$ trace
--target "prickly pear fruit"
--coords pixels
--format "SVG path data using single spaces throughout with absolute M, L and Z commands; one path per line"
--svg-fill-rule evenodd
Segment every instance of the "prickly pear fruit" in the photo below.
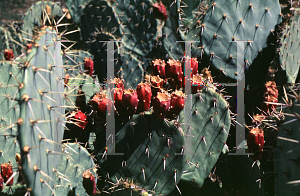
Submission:
M 155 18 L 165 21 L 169 18 L 168 17 L 166 9 L 163 3 L 160 0 L 159 4 L 157 1 L 154 5 L 153 8 L 153 13 L 155 17 Z
M 275 81 L 269 81 L 265 84 L 265 88 L 264 101 L 267 102 L 277 103 L 278 101 L 278 90 L 277 90 Z M 277 108 L 277 105 L 268 103 L 264 103 L 263 108 L 265 112 L 271 111 Z
M 163 93 L 158 92 L 157 96 L 153 99 L 153 105 L 154 113 L 158 119 L 163 119 L 167 113 L 170 107 L 171 96 L 167 92 L 163 92 Z
M 118 78 L 114 78 L 115 89 L 116 88 L 122 88 L 120 89 L 124 90 L 124 83 L 122 79 Z
M 69 74 L 65 74 L 64 81 L 65 84 L 68 84 L 68 82 L 71 77 Z
M 123 90 L 122 88 L 114 88 L 114 102 L 116 109 L 120 115 L 121 114 L 124 113 L 124 108 L 122 104 Z
M 150 107 L 152 95 L 150 83 L 139 83 L 137 87 L 137 92 L 139 103 L 139 105 L 138 106 L 140 111 L 146 111 L 150 109 Z
M 30 50 L 32 48 L 33 44 L 32 43 L 28 43 L 27 45 L 26 43 L 26 50 Z
M 204 84 L 202 78 L 202 76 L 198 74 L 195 75 L 193 75 L 192 81 L 192 85 L 191 90 L 193 95 L 194 94 L 196 93 L 204 87 L 202 85 Z
M 94 63 L 91 57 L 87 58 L 87 56 L 84 60 L 84 69 L 87 70 L 88 74 L 91 76 L 93 75 L 94 67 Z
M 10 177 L 11 177 L 13 173 L 12 166 L 10 163 L 5 163 L 1 164 L 1 173 L 5 184 L 7 182 Z M 9 186 L 13 185 L 13 177 L 8 184 Z
M 13 51 L 12 49 L 6 49 L 4 50 L 4 54 L 5 60 L 11 61 L 9 60 L 12 60 L 14 58 Z
M 154 59 L 156 60 L 152 61 L 152 74 L 154 75 L 158 75 L 163 79 L 165 79 L 165 68 L 166 64 L 164 60 L 158 59 Z
M 169 113 L 176 114 L 176 115 L 180 113 L 184 108 L 185 104 L 185 99 L 186 99 L 184 94 L 181 90 L 177 90 L 171 94 L 170 109 Z
M 162 87 L 164 83 L 164 80 L 162 79 L 158 76 L 151 76 L 150 79 L 152 94 L 154 97 L 158 95 L 156 94 L 161 91 L 160 90 Z
M 106 120 L 107 103 L 107 95 L 103 93 L 98 93 L 93 97 L 92 102 L 92 106 L 95 111 L 96 111 L 98 116 L 104 120 Z
M 3 186 L 4 180 L 1 174 L 0 175 L 0 193 L 3 189 Z
M 253 128 L 249 133 L 247 139 L 247 144 L 249 153 L 253 153 L 255 155 L 251 155 L 251 158 L 255 161 L 260 159 L 262 154 L 264 143 L 264 133 L 262 129 L 257 128 Z
M 184 72 L 185 67 L 183 66 L 188 64 L 184 62 L 187 62 L 191 61 L 191 73 L 192 75 L 196 75 L 198 72 L 198 63 L 197 58 L 184 57 L 182 63 L 182 71 Z
M 75 124 L 81 129 L 84 130 L 87 124 L 88 120 L 87 121 L 87 116 L 81 111 L 80 110 L 76 112 L 74 110 L 73 112 Z
M 132 115 L 135 113 L 136 113 L 138 105 L 138 96 L 136 91 L 132 89 L 127 89 L 129 90 L 124 90 L 122 100 L 123 107 L 126 108 L 127 114 Z
M 83 186 L 88 194 L 89 195 L 93 196 L 96 195 L 96 184 L 94 175 L 89 171 L 85 171 L 83 174 Z
M 168 81 L 172 88 L 178 88 L 178 89 L 182 87 L 183 77 L 182 67 L 180 61 L 176 60 L 173 60 L 169 59 L 166 65 L 165 72 L 166 70 L 166 76 L 168 79 Z

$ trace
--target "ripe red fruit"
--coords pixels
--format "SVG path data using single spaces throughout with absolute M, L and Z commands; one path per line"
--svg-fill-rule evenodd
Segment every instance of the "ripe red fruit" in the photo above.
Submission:
M 179 114 L 182 109 L 183 111 L 185 104 L 185 99 L 186 99 L 184 94 L 181 90 L 177 90 L 171 94 L 170 109 L 170 113 L 177 114 Z
M 33 44 L 32 43 L 28 43 L 27 45 L 26 43 L 26 49 L 29 50 L 32 48 Z
M 191 75 L 196 75 L 198 72 L 198 63 L 197 58 L 184 57 L 182 63 L 182 70 L 184 73 L 185 65 L 187 65 L 188 62 L 191 61 Z
M 202 76 L 198 74 L 197 75 L 193 75 L 192 81 L 192 85 L 191 90 L 193 95 L 194 94 L 201 90 L 203 87 L 203 83 L 204 85 L 202 78 Z
M 74 119 L 77 119 L 75 120 L 74 120 L 76 125 L 81 129 L 83 129 L 81 130 L 85 129 L 86 126 L 88 121 L 87 118 L 87 117 L 82 111 L 78 110 L 78 111 L 73 113 L 74 117 Z
M 247 144 L 249 153 L 254 153 L 254 155 L 251 155 L 251 158 L 255 161 L 260 159 L 262 154 L 264 143 L 264 133 L 262 129 L 257 128 L 253 128 L 249 133 L 247 139 Z
M 87 58 L 88 57 L 85 57 L 84 62 L 84 69 L 87 70 L 88 74 L 91 76 L 93 75 L 94 67 L 94 63 L 91 57 Z
M 98 93 L 93 97 L 92 102 L 92 106 L 95 111 L 96 111 L 98 116 L 104 120 L 106 120 L 107 103 L 108 102 L 107 97 L 107 95 L 103 93 Z
M 127 89 L 129 90 L 124 90 L 122 100 L 123 107 L 126 109 L 128 115 L 134 115 L 132 114 L 136 113 L 138 105 L 138 96 L 136 91 L 132 89 Z
M 124 83 L 122 79 L 118 78 L 114 78 L 115 89 L 116 88 L 122 88 L 120 89 L 124 90 Z
M 169 94 L 165 92 L 161 93 L 159 91 L 157 95 L 153 100 L 153 105 L 154 113 L 158 119 L 163 119 L 167 113 L 170 107 L 170 103 L 171 99 L 170 94 Z
M 154 4 L 153 9 L 153 13 L 155 18 L 165 21 L 169 18 L 168 17 L 166 9 L 163 3 L 161 2 L 158 3 L 158 2 Z
M 140 111 L 146 111 L 150 109 L 151 100 L 152 96 L 151 87 L 149 83 L 139 83 L 137 87 L 137 92 L 138 96 L 139 104 L 138 106 Z
M 1 174 L 0 175 L 0 193 L 3 189 L 3 186 L 4 180 Z
M 120 115 L 121 114 L 124 113 L 124 108 L 122 104 L 123 93 L 123 89 L 121 88 L 114 88 L 114 101 L 116 109 Z
M 69 74 L 65 74 L 64 81 L 65 84 L 68 84 L 68 82 L 71 77 Z
M 159 75 L 161 79 L 162 78 L 165 79 L 165 68 L 166 64 L 164 60 L 158 59 L 154 59 L 156 60 L 152 61 L 152 71 L 153 75 Z
M 10 177 L 11 177 L 13 173 L 12 166 L 10 163 L 5 163 L 1 164 L 1 171 L 2 177 L 4 181 L 4 183 L 6 183 Z M 14 185 L 13 184 L 13 177 L 8 184 L 10 186 Z
M 96 184 L 94 175 L 89 171 L 85 171 L 83 174 L 83 186 L 88 194 L 89 195 L 96 195 Z
M 164 80 L 162 79 L 158 76 L 151 76 L 150 79 L 152 94 L 154 97 L 158 95 L 156 94 L 161 91 L 160 90 L 162 87 L 164 83 Z
M 168 79 L 168 81 L 172 88 L 178 88 L 178 89 L 182 87 L 183 81 L 183 76 L 182 67 L 180 61 L 176 60 L 173 60 L 169 59 L 166 66 L 165 70 L 166 72 L 166 76 Z
M 4 54 L 5 60 L 11 61 L 9 60 L 12 60 L 14 58 L 13 51 L 12 49 L 6 49 L 4 50 Z

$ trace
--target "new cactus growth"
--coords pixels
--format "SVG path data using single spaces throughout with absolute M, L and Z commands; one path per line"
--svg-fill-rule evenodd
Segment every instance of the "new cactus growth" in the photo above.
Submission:
M 249 152 L 249 153 L 253 153 L 253 155 L 251 155 L 251 158 L 255 161 L 260 159 L 262 154 L 264 143 L 264 132 L 262 129 L 258 128 L 255 128 L 251 129 L 248 135 L 247 140 L 247 144 Z

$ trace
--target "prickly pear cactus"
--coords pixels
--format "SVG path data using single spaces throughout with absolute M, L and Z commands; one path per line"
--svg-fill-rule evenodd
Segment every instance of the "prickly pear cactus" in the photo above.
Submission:
M 23 38 L 26 38 L 30 40 L 32 39 L 33 31 L 35 27 L 39 27 L 46 24 L 50 24 L 54 25 L 53 20 L 53 18 L 57 16 L 61 17 L 63 14 L 61 9 L 60 6 L 53 2 L 49 1 L 38 1 L 27 10 L 23 19 L 22 18 L 23 24 L 21 27 L 22 33 Z
M 282 123 L 278 125 L 277 147 L 274 152 L 274 168 L 276 172 L 275 175 L 275 189 L 276 195 L 284 195 L 288 194 L 291 195 L 295 195 L 300 194 L 299 179 L 299 174 L 300 166 L 298 161 L 299 157 L 299 149 L 300 129 L 299 131 L 300 123 L 300 113 L 299 84 L 298 89 L 294 87 L 295 91 L 289 93 L 293 96 L 288 98 L 288 102 L 285 104 L 285 108 L 283 111 L 285 118 Z
M 115 153 L 123 153 L 123 155 L 116 155 L 102 154 L 107 151 L 104 148 L 95 152 L 98 154 L 99 166 L 110 176 L 110 180 L 114 183 L 117 183 L 121 178 L 125 181 L 128 179 L 138 184 L 140 187 L 155 191 L 158 194 L 168 194 L 175 188 L 180 179 L 183 169 L 184 156 L 180 154 L 183 146 L 183 138 L 177 128 L 172 123 L 158 120 L 154 114 L 147 114 L 141 115 L 137 114 L 132 116 L 131 120 L 128 122 L 116 133 L 115 147 Z M 106 144 L 98 143 L 100 139 L 98 133 L 95 148 Z
M 291 18 L 290 22 L 286 24 L 285 28 L 282 35 L 280 39 L 281 40 L 280 55 L 279 54 L 280 60 L 280 64 L 283 70 L 285 70 L 287 75 L 287 82 L 291 83 L 295 83 L 300 68 L 298 50 L 298 44 L 297 44 L 300 40 L 299 36 L 298 35 L 298 27 L 300 15 L 300 9 L 296 9 L 294 12 L 294 16 Z
M 20 98 L 14 102 L 19 106 L 20 111 L 20 115 L 15 125 L 18 130 L 18 139 L 21 150 L 22 169 L 24 179 L 28 188 L 31 188 L 34 195 L 39 195 L 44 194 L 51 195 L 54 191 L 54 180 L 55 174 L 52 168 L 57 168 L 59 161 L 58 157 L 61 155 L 61 148 L 60 144 L 63 138 L 64 124 L 64 107 L 64 99 L 61 99 L 60 93 L 63 92 L 63 82 L 61 79 L 64 74 L 62 67 L 62 63 L 60 39 L 56 32 L 50 27 L 43 27 L 34 38 L 35 44 L 28 53 L 25 63 L 21 65 L 19 74 L 23 76 L 22 85 L 18 93 Z M 39 107 L 39 113 L 33 111 Z
M 212 88 L 207 87 L 198 93 L 192 96 L 192 102 L 191 115 L 186 117 L 184 109 L 180 114 L 179 121 L 183 120 L 187 123 L 182 123 L 181 128 L 185 134 L 185 146 L 186 148 L 185 153 L 186 159 L 184 167 L 184 171 L 181 179 L 190 182 L 196 186 L 201 187 L 205 179 L 209 174 L 218 159 L 220 154 L 227 139 L 231 121 L 230 113 L 228 108 L 228 104 L 222 96 L 214 91 Z
M 201 39 L 205 54 L 208 56 L 212 63 L 212 65 L 218 69 L 222 69 L 230 78 L 237 79 L 237 51 L 244 51 L 246 66 L 246 71 L 260 51 L 267 46 L 267 39 L 270 33 L 281 20 L 280 11 L 280 6 L 278 1 L 271 0 L 263 1 L 255 0 L 251 1 L 221 0 L 212 1 L 205 15 L 202 23 L 203 33 Z M 243 41 L 243 43 L 238 44 L 234 41 Z

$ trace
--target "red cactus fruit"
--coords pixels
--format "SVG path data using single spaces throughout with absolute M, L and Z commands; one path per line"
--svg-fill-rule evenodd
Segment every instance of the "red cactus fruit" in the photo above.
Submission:
M 263 107 L 264 111 L 268 113 L 268 112 L 273 110 L 277 108 L 277 105 L 273 104 L 270 104 L 273 103 L 277 103 L 278 101 L 278 90 L 277 90 L 275 81 L 269 81 L 265 84 L 265 88 L 264 101 L 267 102 L 272 102 L 270 103 L 265 103 L 264 102 Z
M 97 115 L 104 120 L 106 120 L 107 103 L 108 102 L 107 97 L 107 95 L 103 93 L 98 93 L 93 97 L 92 102 L 92 106 L 95 111 L 97 111 Z
M 159 91 L 157 95 L 153 100 L 153 105 L 154 113 L 158 119 L 163 119 L 167 113 L 170 107 L 170 104 L 171 98 L 170 94 L 169 94 L 165 92 L 161 93 Z
M 88 57 L 85 57 L 84 62 L 84 69 L 87 70 L 88 74 L 91 76 L 93 75 L 94 67 L 94 63 L 91 57 L 87 58 Z
M 192 81 L 192 85 L 191 90 L 193 95 L 194 94 L 201 90 L 203 87 L 203 83 L 204 85 L 202 78 L 202 76 L 198 74 L 194 75 L 193 76 Z
M 122 88 L 120 89 L 124 90 L 124 83 L 122 79 L 118 78 L 114 78 L 115 89 L 116 88 Z
M 32 48 L 33 44 L 32 43 L 28 43 L 27 45 L 26 43 L 26 49 L 29 50 Z
M 69 74 L 65 74 L 64 81 L 65 84 L 68 84 L 68 82 L 71 77 Z
M 182 87 L 183 83 L 183 76 L 182 67 L 180 61 L 176 60 L 173 60 L 169 59 L 166 66 L 165 70 L 166 72 L 166 76 L 168 79 L 168 81 L 172 88 L 178 88 L 178 89 Z
M 150 79 L 152 94 L 154 97 L 158 95 L 156 94 L 161 91 L 160 90 L 163 86 L 164 82 L 165 81 L 158 76 L 151 76 Z
M 12 166 L 10 163 L 5 163 L 1 164 L 1 173 L 5 184 L 7 182 L 10 177 L 11 177 L 13 173 Z M 14 185 L 13 184 L 13 177 L 8 184 L 10 186 Z
M 185 99 L 186 99 L 184 94 L 181 90 L 177 91 L 177 90 L 171 94 L 170 109 L 169 113 L 176 114 L 176 115 L 180 113 L 184 108 L 185 104 Z
M 156 60 L 152 61 L 152 71 L 153 75 L 159 75 L 161 78 L 165 79 L 165 68 L 166 64 L 164 60 L 158 59 L 154 59 Z
M 198 63 L 197 58 L 184 57 L 182 63 L 182 70 L 184 73 L 185 66 L 184 68 L 185 62 L 191 61 L 191 75 L 196 75 L 198 72 Z
M 96 184 L 94 175 L 88 170 L 83 173 L 83 186 L 88 194 L 89 195 L 93 196 L 96 195 Z
M 4 54 L 5 60 L 11 61 L 14 57 L 13 52 L 13 50 L 12 49 L 6 49 L 4 50 Z
M 264 143 L 264 133 L 262 129 L 257 128 L 253 128 L 249 133 L 247 139 L 247 144 L 249 153 L 253 153 L 253 155 L 251 155 L 251 158 L 255 161 L 260 159 L 262 154 Z
M 88 121 L 87 118 L 87 117 L 82 111 L 78 110 L 76 113 L 74 110 L 74 119 L 77 119 L 73 121 L 75 122 L 75 123 L 80 129 L 84 130 L 86 126 Z
M 140 111 L 146 111 L 150 109 L 151 100 L 152 96 L 151 87 L 149 83 L 139 83 L 137 87 L 137 93 L 139 101 L 139 105 L 138 106 Z
M 135 113 L 136 113 L 138 105 L 138 96 L 136 91 L 132 89 L 127 89 L 129 90 L 124 90 L 122 100 L 123 107 L 126 109 L 127 113 L 127 114 L 132 115 Z
M 165 21 L 169 18 L 168 17 L 166 9 L 163 3 L 160 0 L 159 4 L 158 2 L 154 4 L 153 9 L 153 13 L 155 18 Z
M 1 174 L 0 175 L 0 193 L 3 189 L 3 186 L 4 180 Z
M 124 109 L 123 104 L 122 106 L 123 90 L 122 88 L 114 88 L 114 101 L 116 109 L 117 110 L 119 114 L 123 114 L 125 112 Z

